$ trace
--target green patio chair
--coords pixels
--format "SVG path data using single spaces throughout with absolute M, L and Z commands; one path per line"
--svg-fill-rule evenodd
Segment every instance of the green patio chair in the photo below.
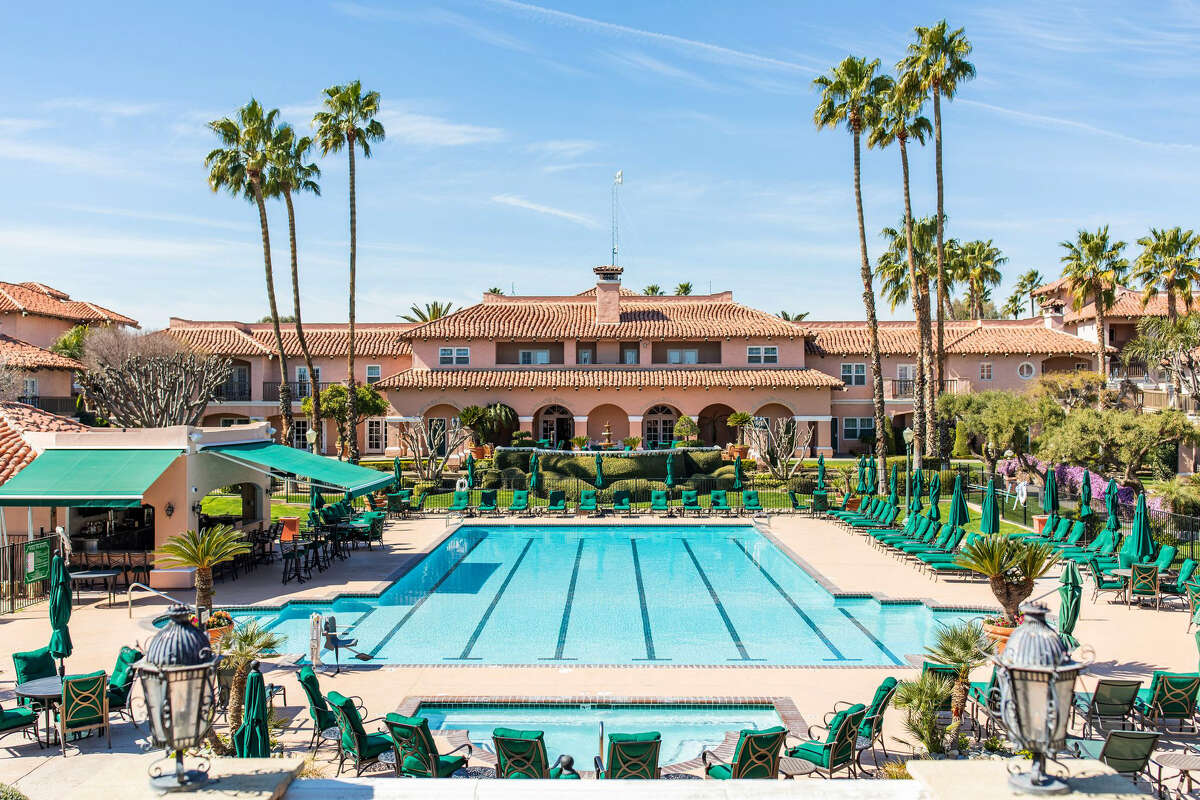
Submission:
M 515 513 L 519 514 L 528 512 L 530 508 L 529 503 L 529 495 L 528 490 L 514 490 L 509 508 L 507 510 L 511 513 Z
M 632 516 L 632 510 L 631 493 L 627 490 L 615 490 L 613 496 L 613 512 L 619 512 L 623 511 Z
M 16 706 L 11 709 L 5 709 L 0 705 L 0 739 L 13 733 L 22 732 L 27 735 L 32 730 L 34 740 L 38 742 L 41 748 L 41 742 L 38 736 L 38 711 L 30 707 Z
M 763 512 L 764 510 L 760 502 L 758 490 L 745 490 L 742 494 L 742 510 L 745 512 Z
M 661 777 L 661 770 L 658 763 L 661 744 L 661 735 L 658 731 L 634 734 L 612 733 L 608 735 L 607 760 L 598 755 L 593 759 L 597 779 L 656 779 Z
M 866 713 L 866 707 L 860 702 L 834 713 L 827 726 L 810 726 L 807 733 L 808 740 L 786 750 L 789 757 L 803 759 L 816 765 L 818 776 L 822 771 L 831 779 L 836 771 L 844 769 L 852 776 L 857 775 L 856 744 L 858 732 Z M 823 737 L 818 737 L 814 731 L 824 731 Z
M 1200 673 L 1173 673 L 1157 670 L 1153 672 L 1150 686 L 1139 690 L 1133 707 L 1144 727 L 1160 727 L 1167 730 L 1171 721 L 1177 722 L 1181 732 L 1188 726 L 1192 732 L 1196 731 L 1195 717 L 1198 691 L 1200 693 Z
M 489 513 L 498 513 L 497 490 L 493 489 L 486 489 L 481 492 L 479 504 L 477 510 L 480 514 Z
M 781 725 L 761 730 L 741 729 L 731 762 L 726 763 L 713 751 L 705 750 L 700 754 L 706 778 L 721 780 L 736 779 L 777 779 L 779 771 L 779 762 L 787 734 L 787 729 Z
M 1141 604 L 1142 599 L 1150 599 L 1154 601 L 1156 609 L 1161 608 L 1161 596 L 1159 588 L 1159 569 L 1153 564 L 1134 564 L 1130 566 L 1131 572 L 1127 596 L 1127 605 L 1131 605 L 1135 599 Z
M 1192 579 L 1195 573 L 1198 561 L 1188 558 L 1183 561 L 1178 572 L 1175 577 L 1164 581 L 1160 579 L 1160 590 L 1164 593 L 1180 597 L 1186 600 L 1186 586 Z
M 1087 562 L 1087 569 L 1093 581 L 1093 591 L 1092 600 L 1095 601 L 1101 593 L 1107 593 L 1114 594 L 1119 598 L 1123 596 L 1125 591 L 1125 579 L 1120 577 L 1109 577 L 1104 574 L 1099 566 L 1097 561 L 1093 558 Z
M 1073 710 L 1075 715 L 1082 718 L 1082 730 L 1085 737 L 1090 737 L 1094 731 L 1104 732 L 1105 727 L 1115 727 L 1122 730 L 1131 725 L 1134 703 L 1141 688 L 1141 682 L 1137 680 L 1123 680 L 1103 678 L 1099 679 L 1093 692 L 1076 692 Z
M 48 648 L 42 648 L 32 651 L 14 652 L 12 656 L 15 683 L 19 684 L 42 678 L 54 677 L 58 674 L 55 661 Z M 32 707 L 40 711 L 42 704 L 29 698 L 18 697 L 17 701 L 19 705 Z
M 710 494 L 710 512 L 723 511 L 727 517 L 733 510 L 728 502 L 726 489 L 713 489 Z
M 797 492 L 793 490 L 788 490 L 789 501 L 790 501 L 793 512 L 810 511 L 812 506 L 801 501 Z
M 306 696 L 309 715 L 313 725 L 313 731 L 309 747 L 314 753 L 326 742 L 338 743 L 340 735 L 337 718 L 322 694 L 316 673 L 311 666 L 303 666 L 297 677 Z M 349 700 L 354 703 L 360 714 L 364 713 L 362 699 L 356 696 L 349 696 Z
M 448 512 L 464 512 L 469 514 L 471 510 L 470 501 L 470 495 L 469 491 L 461 490 L 456 490 L 453 494 L 451 505 L 447 509 Z
M 895 520 L 899 513 L 898 506 L 885 506 L 879 516 L 872 519 L 855 520 L 848 523 L 849 527 L 854 530 L 867 534 L 874 529 L 890 530 L 894 529 Z
M 494 747 L 497 756 L 496 777 L 504 779 L 578 779 L 580 775 L 570 766 L 564 766 L 564 761 L 568 756 L 560 756 L 553 768 L 549 765 L 544 739 L 544 732 L 536 730 L 519 730 L 500 727 L 493 730 Z
M 550 513 L 567 514 L 566 492 L 562 490 L 554 490 L 550 492 L 546 509 L 546 513 Z
M 582 513 L 593 514 L 599 514 L 598 503 L 598 494 L 597 490 L 591 489 L 586 489 L 581 491 L 578 511 Z
M 106 671 L 100 670 L 92 673 L 64 676 L 62 699 L 56 712 L 62 756 L 66 757 L 66 744 L 69 734 L 93 730 L 104 730 L 108 746 L 111 750 L 111 733 L 109 723 L 107 689 L 108 681 Z
M 1113 533 L 1106 529 L 1090 543 L 1084 546 L 1065 547 L 1060 549 L 1059 554 L 1061 558 L 1079 563 L 1084 563 L 1089 559 L 1095 556 L 1100 556 L 1103 550 L 1112 539 Z
M 1138 776 L 1145 771 L 1148 782 L 1151 780 L 1148 768 L 1150 760 L 1156 747 L 1160 734 L 1152 731 L 1116 730 L 1109 732 L 1103 741 L 1097 740 L 1068 738 L 1068 746 L 1079 758 L 1089 758 L 1101 761 L 1118 773 L 1128 777 L 1136 785 Z
M 651 512 L 662 512 L 669 515 L 671 511 L 669 504 L 668 495 L 666 491 L 658 490 L 652 490 L 651 495 Z
M 1080 542 L 1086 531 L 1086 523 L 1082 520 L 1075 520 L 1071 526 L 1068 535 L 1059 543 L 1055 543 L 1055 549 L 1060 553 L 1071 551 L 1078 547 Z
M 387 494 L 387 511 L 390 515 L 398 517 L 405 515 L 411 505 L 412 493 L 411 489 L 400 489 L 395 492 Z
M 698 495 L 698 491 L 694 490 L 682 490 L 682 511 L 686 516 L 686 512 L 690 511 L 694 512 L 698 516 L 703 510 L 699 502 Z
M 429 778 L 447 778 L 465 767 L 473 751 L 472 744 L 465 743 L 444 754 L 440 754 L 429 728 L 427 719 L 423 717 L 409 717 L 394 713 L 388 713 L 383 720 L 392 740 L 396 756 L 395 770 L 398 776 Z M 454 756 L 450 754 L 464 749 L 467 755 Z
M 133 717 L 128 705 L 133 683 L 135 672 L 133 665 L 143 657 L 143 653 L 133 647 L 123 646 L 119 652 L 115 665 L 108 681 L 107 691 L 109 711 L 117 711 L 121 717 L 127 717 L 133 722 Z
M 337 773 L 339 777 L 347 759 L 354 765 L 357 778 L 368 767 L 375 764 L 388 761 L 382 757 L 394 749 L 390 734 L 386 732 L 367 733 L 358 709 L 352 699 L 332 690 L 326 697 L 329 708 L 333 712 L 339 731 L 339 756 Z M 382 721 L 378 718 L 366 722 Z
M 861 754 L 869 749 L 873 752 L 877 743 L 882 750 L 886 760 L 888 756 L 883 736 L 883 721 L 886 710 L 894 696 L 898 685 L 898 679 L 889 676 L 883 680 L 877 688 L 870 705 L 866 707 L 866 711 L 858 728 L 854 746 L 856 764 L 861 767 Z M 833 712 L 827 714 L 824 724 L 828 727 L 832 721 L 831 716 L 852 706 L 848 703 L 835 704 Z
M 1184 585 L 1185 593 L 1188 603 L 1188 622 L 1187 631 L 1190 633 L 1192 625 L 1200 622 L 1200 617 L 1196 616 L 1200 613 L 1200 582 L 1194 578 Z

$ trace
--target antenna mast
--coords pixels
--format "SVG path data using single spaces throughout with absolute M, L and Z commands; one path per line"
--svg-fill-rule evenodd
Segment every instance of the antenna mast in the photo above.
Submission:
M 618 188 L 623 182 L 623 170 L 618 170 L 614 177 L 612 186 L 611 207 L 611 265 L 616 266 L 618 262 Z

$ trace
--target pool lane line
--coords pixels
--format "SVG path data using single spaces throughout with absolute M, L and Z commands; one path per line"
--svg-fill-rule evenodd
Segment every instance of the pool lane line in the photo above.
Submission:
M 468 547 L 465 551 L 434 584 L 419 597 L 410 608 L 370 652 L 371 657 L 377 656 L 380 651 L 399 631 L 424 603 L 450 576 L 460 566 L 479 544 L 487 538 L 486 534 L 480 537 Z
M 731 537 L 730 539 L 735 545 L 750 561 L 770 584 L 801 618 L 829 650 L 835 658 L 825 660 L 836 660 L 840 661 L 855 660 L 846 658 L 813 620 L 749 551 L 745 547 L 740 540 Z
M 645 661 L 671 660 L 669 659 L 660 659 L 656 657 L 645 589 L 636 539 L 630 538 L 632 557 L 639 602 L 646 654 Z
M 900 666 L 904 666 L 906 663 L 896 656 L 892 651 L 853 615 L 849 611 L 844 608 L 839 607 L 838 610 L 845 616 L 866 636 L 878 647 L 880 651 L 892 661 L 894 665 Z
M 534 542 L 533 538 L 529 538 L 489 605 L 482 616 L 461 654 L 456 658 L 449 658 L 445 660 L 483 660 L 479 658 L 471 658 L 470 653 L 486 626 L 490 618 Z
M 706 588 L 740 656 L 740 660 L 747 661 L 755 660 L 750 657 L 737 631 L 711 583 L 689 544 L 687 538 L 680 539 L 682 545 L 689 556 L 699 576 Z
M 573 659 L 564 659 L 563 654 L 567 637 L 583 550 L 586 539 L 581 537 L 578 545 L 570 580 L 565 600 L 558 636 L 555 654 L 552 658 L 538 660 L 575 660 Z

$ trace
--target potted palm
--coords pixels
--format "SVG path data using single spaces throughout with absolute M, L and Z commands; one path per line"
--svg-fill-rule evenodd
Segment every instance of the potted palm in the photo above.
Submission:
M 957 565 L 986 577 L 992 591 L 1003 610 L 1002 616 L 985 620 L 982 628 L 996 644 L 997 653 L 1003 652 L 1009 636 L 1021 622 L 1019 607 L 1032 593 L 1035 580 L 1045 575 L 1058 560 L 1058 553 L 1050 543 L 1019 539 L 1000 532 L 982 537 L 963 547 L 957 560 Z
M 571 438 L 570 440 L 575 450 L 583 451 L 590 442 L 589 437 L 580 435 Z
M 470 453 L 477 459 L 485 457 L 487 453 L 486 438 L 490 429 L 490 416 L 487 410 L 477 405 L 471 405 L 463 408 L 459 413 L 459 422 L 462 427 L 470 431 L 471 439 Z
M 211 612 L 213 597 L 213 567 L 250 552 L 250 546 L 241 533 L 228 525 L 218 525 L 196 531 L 189 530 L 170 538 L 159 547 L 155 554 L 155 563 L 160 566 L 190 568 L 194 569 L 196 608 Z
M 637 449 L 641 442 L 641 438 L 637 436 L 630 436 L 622 439 L 622 444 L 627 448 L 631 450 Z
M 730 448 L 735 456 L 744 458 L 748 456 L 749 452 L 749 446 L 744 443 L 745 435 L 744 428 L 753 423 L 753 416 L 747 412 L 736 412 L 729 415 L 726 421 L 727 426 L 734 429 L 737 436 L 737 443 Z
M 284 639 L 281 635 L 265 628 L 251 619 L 222 638 L 220 649 L 222 655 L 221 670 L 232 674 L 229 694 L 228 717 L 231 731 L 237 729 L 242 719 L 246 680 L 250 670 L 251 663 L 271 654 L 284 644 Z

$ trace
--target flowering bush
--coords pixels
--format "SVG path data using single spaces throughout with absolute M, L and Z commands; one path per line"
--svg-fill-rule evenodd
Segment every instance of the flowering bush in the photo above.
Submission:
M 222 628 L 233 625 L 233 619 L 227 611 L 217 610 L 210 615 L 206 622 L 206 629 Z

